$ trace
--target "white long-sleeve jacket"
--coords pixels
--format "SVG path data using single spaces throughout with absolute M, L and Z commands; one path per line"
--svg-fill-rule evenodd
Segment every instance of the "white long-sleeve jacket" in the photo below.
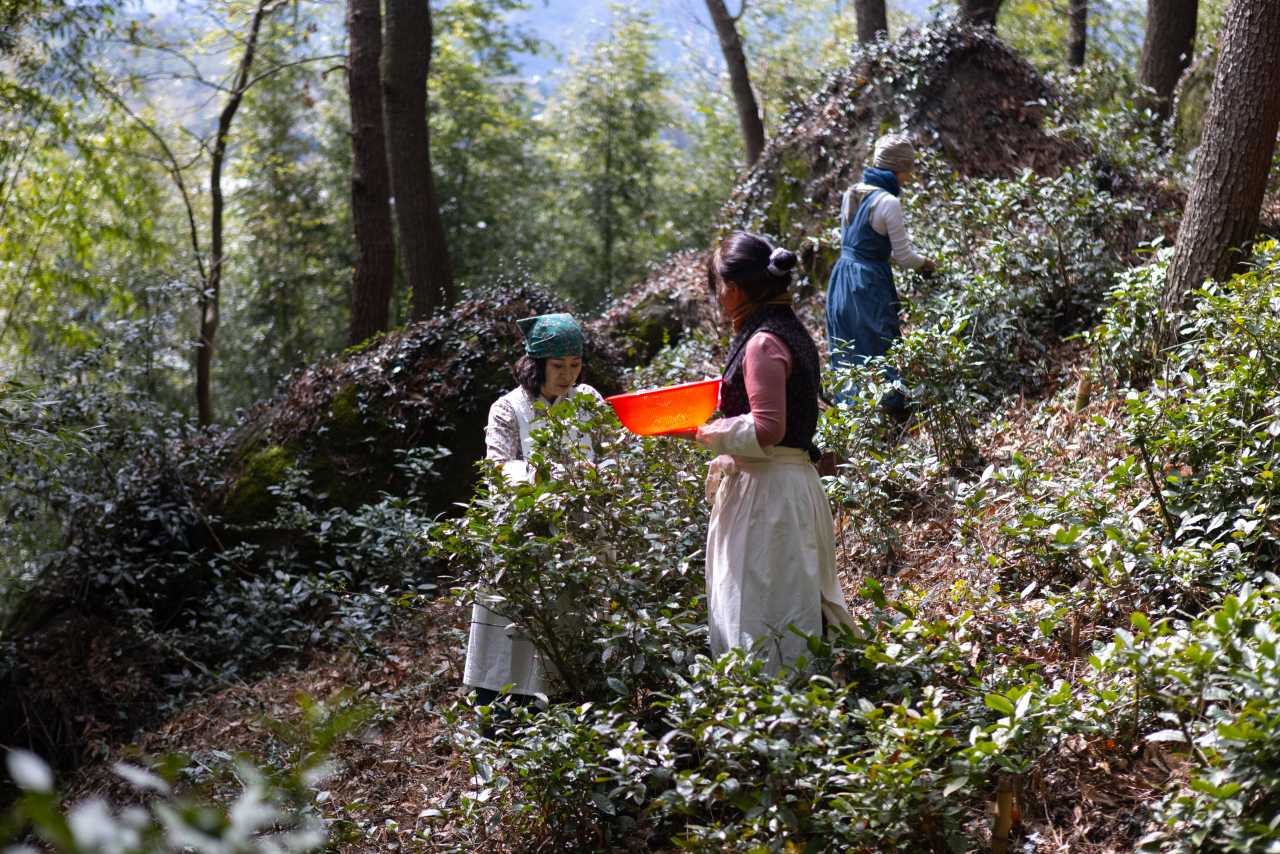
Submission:
M 918 269 L 924 265 L 926 258 L 915 252 L 907 233 L 900 199 L 887 192 L 882 192 L 873 200 L 869 218 L 870 225 L 876 233 L 890 236 L 894 259 L 898 266 L 909 269 Z M 851 223 L 856 215 L 858 207 L 868 194 L 883 188 L 861 183 L 849 189 L 843 197 L 841 215 L 841 232 Z

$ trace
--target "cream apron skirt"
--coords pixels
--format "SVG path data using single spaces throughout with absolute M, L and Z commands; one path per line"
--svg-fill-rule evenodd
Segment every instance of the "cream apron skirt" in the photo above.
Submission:
M 712 462 L 707 484 L 708 498 L 714 500 L 709 529 L 706 566 L 708 613 L 712 654 L 718 656 L 733 648 L 749 648 L 757 645 L 768 655 L 766 671 L 775 676 L 783 665 L 793 666 L 800 655 L 807 655 L 806 640 L 787 629 L 791 625 L 808 634 L 819 634 L 824 614 L 828 623 L 852 624 L 836 569 L 833 516 L 816 470 L 803 450 L 776 446 L 770 459 L 723 455 Z

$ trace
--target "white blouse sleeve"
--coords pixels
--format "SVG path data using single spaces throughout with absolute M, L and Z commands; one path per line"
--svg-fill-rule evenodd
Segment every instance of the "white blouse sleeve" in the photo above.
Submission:
M 504 397 L 491 406 L 488 422 L 485 429 L 486 449 L 486 458 L 501 463 L 502 472 L 509 482 L 533 481 L 535 470 L 523 459 L 519 423 L 513 406 L 509 400 Z
M 521 439 L 517 417 L 511 402 L 504 397 L 493 404 L 490 409 L 488 421 L 485 429 L 486 449 L 486 459 L 502 462 L 521 459 Z
M 774 455 L 772 448 L 762 448 L 759 444 L 756 436 L 754 419 L 751 412 L 734 417 L 721 419 L 701 426 L 697 429 L 696 440 L 698 444 L 718 455 L 733 455 L 758 458 L 770 458 Z
M 871 227 L 878 233 L 889 235 L 896 264 L 900 267 L 917 270 L 925 264 L 925 258 L 914 251 L 906 231 L 901 203 L 899 199 L 885 192 L 874 203 L 870 216 Z

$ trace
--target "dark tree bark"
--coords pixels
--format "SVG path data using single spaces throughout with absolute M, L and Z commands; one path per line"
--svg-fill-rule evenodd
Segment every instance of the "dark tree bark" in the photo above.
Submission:
M 356 243 L 356 256 L 352 287 L 348 345 L 355 345 L 388 328 L 388 313 L 394 278 L 395 246 L 390 207 L 391 185 L 386 146 L 379 65 L 382 48 L 381 12 L 379 0 L 350 0 L 347 21 L 349 44 L 347 61 L 351 118 L 352 154 L 351 197 Z
M 1087 40 L 1088 0 L 1071 0 L 1069 11 L 1069 28 L 1067 52 L 1067 65 L 1072 68 L 1083 68 L 1086 56 Z
M 759 108 L 751 84 L 742 43 L 735 25 L 745 7 L 745 2 L 737 17 L 730 15 L 723 0 L 706 0 L 708 9 L 715 25 L 726 64 L 737 109 L 744 142 L 745 161 L 748 167 L 753 166 L 763 150 L 765 142 L 765 132 Z
M 439 209 L 430 160 L 430 143 L 427 116 L 427 88 L 433 32 L 428 0 L 386 0 L 385 39 L 382 58 L 382 79 L 389 162 L 404 275 L 411 292 L 409 320 L 423 320 L 454 303 L 455 293 L 444 225 Z
M 874 42 L 882 33 L 887 34 L 888 30 L 886 5 L 885 0 L 855 0 L 855 9 L 857 21 L 858 38 L 860 42 L 867 43 Z
M 1142 102 L 1162 118 L 1167 118 L 1172 108 L 1172 97 L 1180 77 L 1192 60 L 1197 22 L 1198 0 L 1148 0 L 1143 44 L 1139 65 L 1138 83 L 1155 91 L 1154 98 Z
M 1178 316 L 1185 307 L 1189 294 L 1208 278 L 1224 281 L 1245 257 L 1241 254 L 1255 234 L 1280 124 L 1280 3 L 1275 0 L 1232 0 L 1223 23 L 1218 63 L 1189 199 L 1184 212 L 1161 303 L 1162 341 L 1169 344 L 1176 334 Z
M 220 291 L 223 260 L 223 214 L 224 202 L 221 181 L 226 154 L 227 141 L 234 118 L 246 92 L 253 82 L 249 76 L 253 65 L 257 42 L 263 20 L 275 6 L 268 7 L 267 0 L 257 0 L 244 41 L 244 49 L 234 82 L 220 114 L 212 150 L 210 172 L 211 205 L 209 266 L 202 296 L 199 303 L 200 319 L 197 343 L 196 390 L 199 424 L 210 425 L 214 417 L 211 396 L 211 371 L 214 340 L 220 320 Z
M 994 27 L 996 23 L 998 12 L 1004 0 L 958 0 L 962 19 L 973 24 Z

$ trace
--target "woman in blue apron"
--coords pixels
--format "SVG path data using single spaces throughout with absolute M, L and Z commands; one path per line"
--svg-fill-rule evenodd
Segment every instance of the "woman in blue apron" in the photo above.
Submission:
M 864 364 L 873 357 L 886 355 L 897 338 L 901 337 L 899 318 L 900 303 L 890 263 L 895 262 L 901 267 L 932 272 L 937 264 L 915 252 L 906 233 L 899 195 L 914 166 L 915 149 L 904 134 L 889 134 L 876 142 L 872 167 L 865 170 L 861 182 L 848 190 L 843 198 L 841 214 L 842 253 L 831 274 L 827 296 L 826 319 L 829 354 L 833 369 Z M 905 402 L 900 392 L 893 392 L 881 402 L 898 419 L 905 417 Z M 847 400 L 850 388 L 837 389 L 837 401 Z M 892 380 L 897 376 L 890 370 L 887 377 Z

